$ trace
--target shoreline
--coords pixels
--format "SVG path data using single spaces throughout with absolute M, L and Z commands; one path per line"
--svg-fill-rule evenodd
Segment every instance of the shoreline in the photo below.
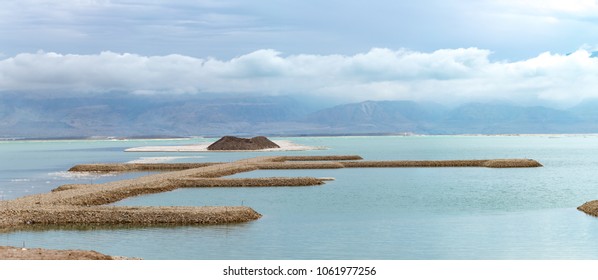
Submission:
M 319 134 L 307 135 L 303 134 L 299 135 L 272 135 L 273 138 L 316 138 L 339 137 L 428 137 L 448 137 L 452 136 L 461 137 L 559 137 L 598 137 L 598 133 L 500 133 L 494 134 L 472 133 L 448 134 L 428 134 L 406 133 L 379 133 L 369 134 Z M 154 137 L 150 136 L 130 137 L 125 136 L 121 137 L 33 137 L 16 137 L 6 136 L 0 138 L 0 142 L 31 142 L 66 141 L 156 141 L 182 141 L 196 139 L 217 139 L 217 136 L 184 136 Z M 278 140 L 272 142 L 283 141 L 288 140 Z

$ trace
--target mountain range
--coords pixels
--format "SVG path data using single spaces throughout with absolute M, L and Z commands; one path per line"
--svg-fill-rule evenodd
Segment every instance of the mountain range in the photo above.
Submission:
M 598 100 L 589 100 L 567 109 L 558 109 L 540 106 L 523 106 L 499 102 L 487 103 L 468 103 L 455 107 L 447 107 L 433 103 L 421 103 L 410 101 L 368 101 L 331 106 L 311 102 L 303 102 L 291 97 L 237 97 L 203 98 L 188 96 L 148 96 L 116 93 L 99 96 L 77 97 L 44 97 L 15 94 L 0 94 L 0 138 L 60 138 L 100 136 L 129 137 L 210 136 L 234 135 L 241 136 L 264 135 L 274 136 L 293 135 L 416 134 L 507 134 L 530 133 L 598 133 Z

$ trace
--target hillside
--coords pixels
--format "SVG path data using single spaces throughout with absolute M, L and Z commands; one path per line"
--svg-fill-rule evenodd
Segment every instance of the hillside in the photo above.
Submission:
M 243 136 L 266 135 L 395 134 L 407 133 L 428 134 L 478 134 L 529 133 L 598 133 L 598 101 L 589 100 L 566 110 L 538 106 L 526 107 L 503 103 L 470 103 L 451 108 L 432 103 L 419 103 L 411 101 L 369 101 L 345 104 L 324 108 L 316 103 L 306 103 L 291 97 L 197 98 L 186 96 L 163 97 L 141 96 L 115 93 L 111 95 L 72 98 L 22 97 L 17 94 L 5 94 L 0 97 L 0 138 L 44 138 L 110 136 L 133 137 L 154 136 L 215 136 L 230 135 Z

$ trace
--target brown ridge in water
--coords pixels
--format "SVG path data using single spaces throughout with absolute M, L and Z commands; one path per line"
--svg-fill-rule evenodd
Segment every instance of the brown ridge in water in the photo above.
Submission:
M 268 178 L 197 178 L 177 179 L 172 182 L 175 183 L 181 188 L 198 188 L 221 187 L 276 187 L 305 186 L 312 186 L 324 184 L 325 178 L 305 177 L 272 177 Z
M 67 171 L 76 172 L 133 172 L 156 171 L 172 171 L 203 167 L 219 164 L 217 161 L 213 163 L 114 163 L 104 164 L 100 163 L 90 164 L 80 164 L 72 167 Z
M 349 155 L 351 156 L 287 156 L 271 157 L 267 160 L 252 163 L 251 165 L 239 166 L 229 169 L 222 169 L 210 175 L 205 174 L 201 177 L 219 177 L 260 169 L 327 169 L 342 168 L 393 167 L 397 168 L 418 167 L 477 167 L 500 168 L 517 168 L 542 167 L 542 164 L 532 159 L 501 159 L 479 160 L 408 160 L 386 161 L 360 161 L 361 157 Z M 81 164 L 73 167 L 68 171 L 107 172 L 155 171 L 185 170 L 193 168 L 210 166 L 222 164 L 217 162 L 213 163 L 146 163 L 142 164 L 132 163 Z
M 382 167 L 406 168 L 411 167 L 476 167 L 499 168 L 522 168 L 543 167 L 540 163 L 531 159 L 494 159 L 490 160 L 437 160 L 415 161 L 346 161 L 341 163 L 344 167 L 351 168 Z
M 323 156 L 281 156 L 281 161 L 334 161 L 355 160 L 360 160 L 364 159 L 361 156 L 357 155 L 325 155 Z

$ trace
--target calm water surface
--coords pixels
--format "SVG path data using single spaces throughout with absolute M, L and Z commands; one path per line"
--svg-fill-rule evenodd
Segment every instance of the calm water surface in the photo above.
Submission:
M 315 187 L 181 189 L 170 192 L 126 199 L 114 205 L 248 205 L 265 216 L 256 221 L 237 225 L 135 228 L 58 229 L 0 234 L 0 244 L 33 247 L 90 249 L 113 255 L 135 256 L 147 259 L 598 259 L 598 220 L 574 209 L 586 201 L 598 199 L 598 179 L 594 175 L 598 166 L 598 136 L 489 136 L 323 137 L 284 138 L 303 145 L 326 146 L 327 150 L 295 152 L 185 153 L 124 153 L 125 148 L 148 145 L 180 145 L 213 139 L 101 141 L 22 141 L 0 142 L 0 195 L 5 199 L 43 192 L 65 183 L 95 183 L 143 175 L 138 173 L 104 176 L 90 174 L 74 175 L 63 171 L 78 163 L 105 162 L 125 162 L 133 160 L 159 158 L 173 162 L 230 161 L 254 156 L 286 154 L 299 155 L 358 154 L 368 160 L 431 159 L 533 158 L 544 164 L 543 168 L 520 169 L 454 168 L 404 168 L 260 171 L 237 174 L 231 177 L 295 176 L 335 177 L 334 181 Z

